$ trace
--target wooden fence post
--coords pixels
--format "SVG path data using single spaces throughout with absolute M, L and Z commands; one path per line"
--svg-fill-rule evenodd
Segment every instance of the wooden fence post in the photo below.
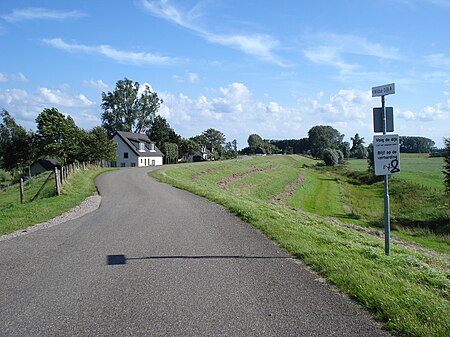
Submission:
M 20 201 L 21 205 L 23 203 L 24 195 L 24 181 L 22 177 L 20 179 Z
M 58 168 L 56 167 L 54 168 L 55 180 L 56 188 L 56 192 L 59 197 L 60 194 L 60 184 L 59 179 Z

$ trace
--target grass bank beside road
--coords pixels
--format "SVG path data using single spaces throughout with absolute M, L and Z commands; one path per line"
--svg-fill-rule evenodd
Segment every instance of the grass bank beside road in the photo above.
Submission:
M 31 201 L 48 176 L 48 173 L 44 173 L 26 182 L 24 186 L 25 202 L 20 205 L 20 195 L 18 186 L 8 188 L 0 193 L 0 235 L 8 234 L 14 231 L 26 228 L 37 223 L 41 223 L 60 215 L 83 202 L 88 197 L 92 195 L 96 190 L 94 180 L 98 175 L 112 169 L 90 169 L 77 172 L 67 180 L 63 188 L 61 196 L 56 196 L 54 181 L 49 182 L 41 193 L 38 199 L 32 202 Z
M 299 156 L 269 156 L 271 157 L 164 168 L 151 174 L 155 178 L 207 198 L 223 206 L 260 230 L 286 250 L 319 272 L 342 291 L 349 294 L 373 312 L 374 316 L 385 324 L 388 329 L 400 335 L 409 336 L 450 336 L 450 268 L 449 255 L 406 242 L 397 241 L 392 245 L 390 258 L 384 255 L 384 239 L 367 231 L 348 228 L 327 217 L 306 212 L 300 207 L 318 208 L 310 194 L 319 191 L 318 197 L 321 203 L 334 203 L 342 197 L 339 182 L 333 177 L 308 168 L 315 161 Z M 332 208 L 333 212 L 351 217 L 350 213 L 343 207 Z M 326 181 L 335 182 L 336 186 L 326 186 Z

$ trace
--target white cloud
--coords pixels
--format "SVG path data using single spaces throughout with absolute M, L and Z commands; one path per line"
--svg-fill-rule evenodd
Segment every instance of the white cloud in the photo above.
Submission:
M 144 65 L 148 64 L 151 65 L 168 65 L 177 62 L 177 59 L 165 56 L 160 56 L 155 54 L 143 52 L 124 51 L 115 49 L 108 45 L 89 46 L 80 44 L 68 43 L 59 38 L 55 38 L 51 39 L 42 39 L 44 43 L 61 50 L 72 53 L 80 53 L 95 54 L 103 56 L 123 64 Z
M 403 111 L 399 111 L 398 117 L 407 121 L 415 120 L 423 122 L 442 121 L 447 121 L 450 117 L 450 98 L 444 103 L 438 103 L 433 106 L 427 106 L 420 110 L 415 112 L 408 110 Z
M 39 88 L 38 93 L 36 97 L 38 101 L 44 103 L 48 103 L 59 106 L 73 108 L 73 107 L 86 108 L 91 107 L 95 105 L 95 103 L 90 101 L 85 95 L 81 94 L 74 96 L 62 91 L 58 90 L 53 90 L 46 88 Z
M 192 84 L 197 82 L 200 80 L 199 75 L 193 72 L 187 72 L 185 75 L 181 76 L 177 75 L 173 75 L 172 77 L 175 81 L 179 83 L 183 83 L 188 82 Z
M 109 85 L 108 85 L 101 80 L 83 80 L 83 85 L 89 88 L 96 90 L 106 91 L 109 90 Z
M 194 23 L 193 9 L 191 12 L 183 13 L 181 10 L 170 4 L 168 0 L 161 0 L 157 1 L 151 0 L 142 0 L 143 5 L 152 15 L 174 23 L 184 28 L 191 30 L 205 39 L 210 42 L 219 44 L 239 50 L 247 54 L 255 56 L 268 62 L 283 66 L 284 64 L 279 57 L 275 55 L 274 51 L 279 45 L 278 41 L 269 35 L 265 34 L 217 34 L 199 26 Z
M 442 68 L 440 69 L 450 70 L 450 57 L 447 56 L 441 53 L 437 53 L 439 54 L 432 54 L 425 57 L 425 61 L 430 65 L 436 68 Z
M 79 18 L 87 15 L 77 10 L 69 11 L 52 10 L 50 9 L 28 7 L 30 8 L 17 9 L 13 10 L 10 14 L 0 16 L 6 21 L 9 22 L 16 22 L 28 20 L 61 20 Z
M 20 82 L 24 83 L 28 82 L 28 80 L 25 76 L 25 75 L 20 72 L 16 74 L 6 74 L 0 73 L 0 82 Z
M 195 83 L 199 81 L 199 77 L 196 73 L 190 72 L 188 74 L 188 81 L 191 83 Z

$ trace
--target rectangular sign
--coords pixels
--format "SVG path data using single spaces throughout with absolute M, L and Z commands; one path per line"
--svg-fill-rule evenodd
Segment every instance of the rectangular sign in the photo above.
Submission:
M 384 96 L 392 94 L 395 94 L 395 83 L 390 83 L 392 84 L 381 85 L 383 86 L 372 87 L 372 97 Z
M 373 118 L 374 132 L 383 132 L 383 112 L 381 107 L 375 107 L 377 108 L 373 108 Z M 386 132 L 393 132 L 394 130 L 393 109 L 393 107 L 386 107 Z
M 383 175 L 396 174 L 400 173 L 400 155 L 399 136 L 394 134 L 395 135 L 384 135 L 374 136 L 373 141 L 374 163 L 375 175 Z

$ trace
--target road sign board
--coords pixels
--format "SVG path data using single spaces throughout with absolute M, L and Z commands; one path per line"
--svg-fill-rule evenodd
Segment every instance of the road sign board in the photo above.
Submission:
M 383 175 L 396 174 L 400 173 L 400 157 L 399 136 L 395 134 L 393 135 L 382 135 L 374 136 L 373 141 L 374 163 L 375 175 Z
M 395 94 L 395 83 L 390 83 L 392 84 L 381 85 L 383 86 L 372 87 L 372 97 L 384 96 L 392 94 Z
M 383 132 L 383 112 L 381 107 L 375 107 L 377 108 L 373 108 L 373 118 L 374 132 Z M 393 132 L 394 130 L 393 109 L 393 107 L 386 107 L 386 132 Z

